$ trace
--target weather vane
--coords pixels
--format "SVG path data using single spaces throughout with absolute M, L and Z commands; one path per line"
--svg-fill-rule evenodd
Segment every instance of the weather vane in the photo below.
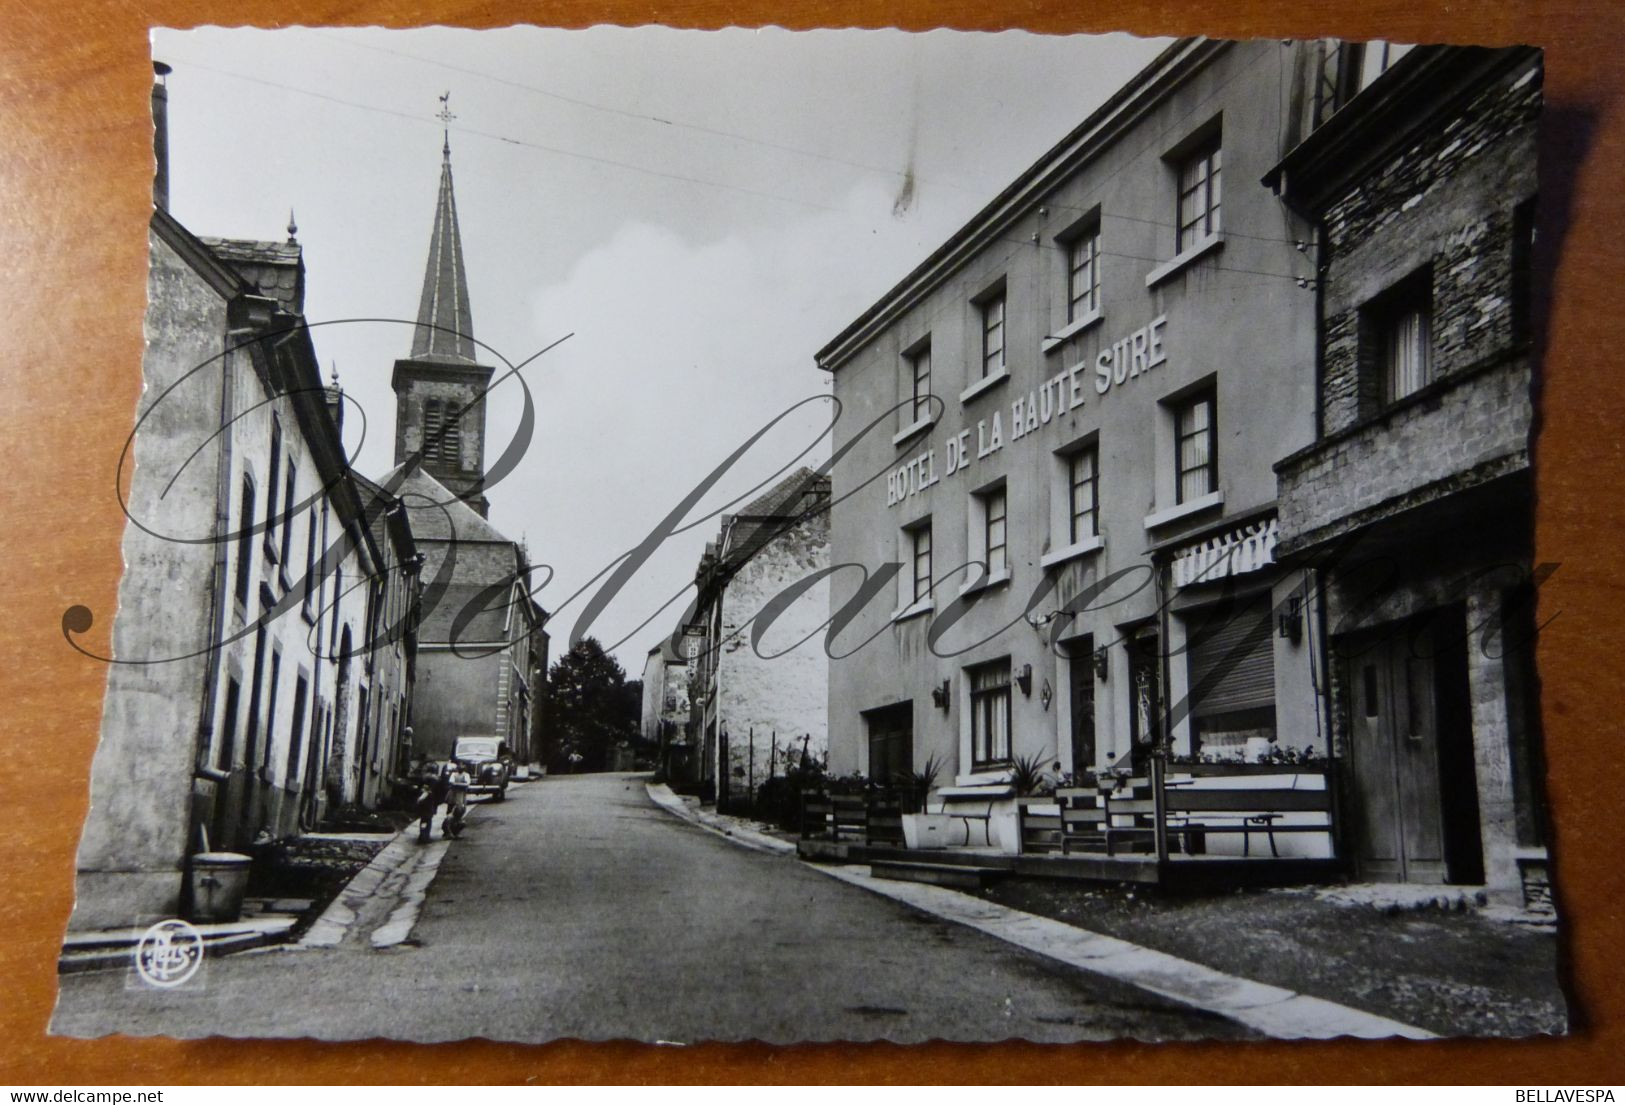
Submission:
M 443 123 L 443 152 L 449 157 L 449 123 L 458 117 L 449 109 L 449 98 L 451 93 L 448 89 L 438 98 L 441 105 L 436 117 Z

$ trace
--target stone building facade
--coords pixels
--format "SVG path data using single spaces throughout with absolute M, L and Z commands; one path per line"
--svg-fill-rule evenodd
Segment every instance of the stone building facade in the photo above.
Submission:
M 657 748 L 657 762 L 668 779 L 686 779 L 690 777 L 692 750 L 687 738 L 690 713 L 688 663 L 668 639 L 650 649 L 643 669 L 640 731 L 645 744 Z
M 1280 461 L 1280 553 L 1319 572 L 1331 695 L 1328 724 L 1349 768 L 1350 857 L 1368 879 L 1485 883 L 1496 893 L 1542 895 L 1545 878 L 1541 763 L 1533 654 L 1532 376 L 1531 275 L 1543 61 L 1537 49 L 1417 48 L 1294 149 L 1268 178 L 1318 229 L 1321 333 L 1316 441 Z
M 719 808 L 748 806 L 763 782 L 803 752 L 821 758 L 827 746 L 827 703 L 829 668 L 821 631 L 829 610 L 829 480 L 805 467 L 790 474 L 735 515 L 724 515 L 717 541 L 709 547 L 696 575 L 697 598 L 685 622 L 679 646 L 686 658 L 690 710 L 689 745 L 699 749 L 701 779 L 713 787 Z
M 369 691 L 384 668 L 395 706 L 411 697 L 410 637 L 395 642 L 384 661 L 367 661 L 376 596 L 391 591 L 398 606 L 412 604 L 412 577 L 385 580 L 390 559 L 375 539 L 365 502 L 351 477 L 303 311 L 304 267 L 292 225 L 286 243 L 197 238 L 171 215 L 161 186 L 151 224 L 144 398 L 132 441 L 128 525 L 100 742 L 92 765 L 91 808 L 80 842 L 74 930 L 98 929 L 176 915 L 186 910 L 185 877 L 193 854 L 238 848 L 312 827 L 336 806 L 375 799 L 386 782 L 369 753 L 381 733 L 369 719 Z M 161 181 L 167 180 L 161 88 L 154 93 Z
M 1054 777 L 1143 770 L 1150 756 L 1242 758 L 1268 748 L 1322 756 L 1327 746 L 1312 647 L 1300 636 L 1277 634 L 1276 612 L 1303 596 L 1305 575 L 1277 562 L 1276 459 L 1314 440 L 1314 299 L 1308 223 L 1257 182 L 1307 131 L 1315 98 L 1319 44 L 1188 39 L 1173 44 L 817 355 L 844 410 L 835 438 L 832 608 L 837 624 L 829 694 L 831 772 L 861 772 L 881 781 L 938 764 L 933 802 L 991 804 L 993 843 L 1016 850 L 1014 768 L 1021 760 Z

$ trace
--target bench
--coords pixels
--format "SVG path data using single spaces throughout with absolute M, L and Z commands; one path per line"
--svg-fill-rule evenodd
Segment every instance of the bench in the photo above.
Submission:
M 1186 854 L 1195 854 L 1207 834 L 1240 834 L 1244 857 L 1250 857 L 1251 840 L 1256 834 L 1266 836 L 1272 857 L 1280 858 L 1277 833 L 1332 833 L 1333 793 L 1323 772 L 1294 772 L 1289 769 L 1277 772 L 1274 778 L 1290 778 L 1290 785 L 1272 784 L 1262 777 L 1243 786 L 1213 786 L 1200 777 L 1168 782 L 1164 796 L 1167 835 L 1181 841 Z M 1288 814 L 1319 815 L 1306 822 L 1285 820 Z
M 991 819 L 995 803 L 1010 798 L 1014 793 L 1014 788 L 1008 784 L 956 786 L 938 788 L 937 795 L 939 802 L 938 813 L 952 819 L 961 820 L 965 829 L 965 846 L 970 845 L 972 821 L 982 822 L 985 845 L 991 846 Z
M 835 794 L 803 794 L 801 833 L 804 838 L 869 843 L 902 844 L 901 802 L 893 795 Z

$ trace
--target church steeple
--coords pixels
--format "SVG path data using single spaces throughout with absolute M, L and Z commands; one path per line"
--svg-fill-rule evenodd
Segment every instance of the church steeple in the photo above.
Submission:
M 467 283 L 454 194 L 448 131 L 443 144 L 443 163 L 433 227 L 411 354 L 412 359 L 450 359 L 472 363 L 476 360 Z M 443 107 L 440 118 L 448 123 L 452 114 Z
M 424 282 L 410 355 L 396 362 L 391 383 L 397 395 L 395 462 L 400 464 L 416 454 L 423 469 L 484 517 L 489 507 L 484 492 L 485 397 L 494 369 L 479 363 L 472 334 L 467 283 L 451 175 L 448 129 L 443 142 L 441 178 Z M 440 119 L 449 125 L 448 94 L 441 97 Z

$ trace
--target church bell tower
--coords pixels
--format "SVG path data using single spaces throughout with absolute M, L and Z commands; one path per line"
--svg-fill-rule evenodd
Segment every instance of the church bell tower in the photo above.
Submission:
M 445 136 L 441 178 L 425 274 L 410 355 L 395 362 L 392 385 L 397 395 L 395 465 L 421 451 L 423 469 L 484 517 L 490 507 L 484 493 L 485 397 L 494 369 L 479 363 L 473 338 L 468 289 L 453 189 L 448 130 Z M 442 96 L 441 120 L 448 123 L 452 117 Z

